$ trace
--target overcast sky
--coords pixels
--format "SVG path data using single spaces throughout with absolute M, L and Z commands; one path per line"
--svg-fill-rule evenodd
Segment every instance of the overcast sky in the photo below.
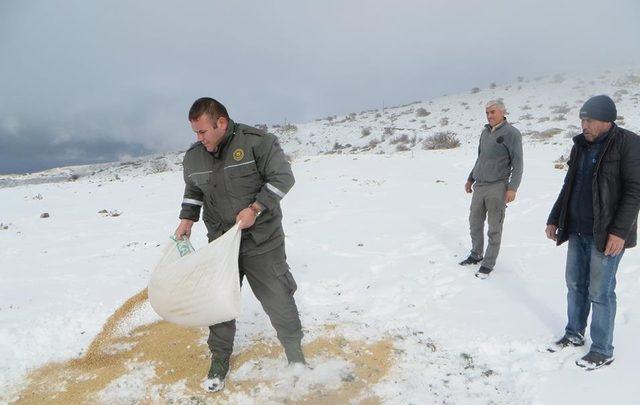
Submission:
M 210 96 L 224 103 L 235 120 L 246 123 L 302 122 L 332 114 L 343 114 L 386 105 L 390 106 L 488 86 L 490 82 L 507 83 L 522 75 L 526 77 L 640 64 L 640 0 L 594 1 L 393 0 L 359 1 L 337 0 L 233 1 L 13 0 L 1 0 L 0 5 L 0 173 L 33 171 L 62 165 L 115 160 L 128 156 L 185 149 L 194 140 L 186 117 L 189 106 L 197 97 Z

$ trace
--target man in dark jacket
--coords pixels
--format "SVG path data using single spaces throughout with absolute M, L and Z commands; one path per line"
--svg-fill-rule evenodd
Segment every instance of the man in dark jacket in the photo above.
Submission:
M 579 366 L 591 370 L 613 363 L 613 334 L 616 309 L 616 272 L 625 249 L 636 246 L 638 212 L 640 208 L 640 136 L 617 126 L 614 122 L 617 116 L 615 104 L 608 96 L 601 95 L 590 98 L 579 111 L 583 133 L 575 137 L 563 186 L 547 220 L 546 236 L 560 244 L 569 241 L 566 268 L 568 319 L 564 336 L 548 349 L 553 352 L 569 346 L 583 346 L 588 314 L 592 307 L 592 318 L 590 330 L 592 344 L 589 352 L 575 363 Z
M 239 263 L 241 281 L 244 276 L 270 319 L 290 363 L 305 363 L 301 345 L 302 334 L 300 318 L 293 295 L 297 287 L 286 260 L 280 201 L 295 183 L 291 168 L 275 136 L 261 130 L 234 122 L 223 105 L 211 98 L 202 98 L 195 101 L 189 112 L 189 120 L 198 140 L 185 154 L 183 165 L 185 188 L 179 226 L 175 233 L 176 237 L 189 236 L 194 222 L 198 220 L 202 208 L 209 241 L 216 239 L 238 222 L 242 230 Z M 212 392 L 222 389 L 228 372 L 236 328 L 235 319 L 211 326 L 208 342 L 212 355 L 211 366 L 203 387 Z

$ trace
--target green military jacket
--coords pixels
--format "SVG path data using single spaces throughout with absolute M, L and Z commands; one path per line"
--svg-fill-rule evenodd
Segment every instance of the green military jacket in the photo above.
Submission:
M 294 175 L 276 136 L 261 130 L 229 120 L 229 126 L 225 135 L 215 152 L 208 152 L 200 142 L 193 144 L 185 154 L 183 162 L 185 189 L 180 218 L 198 221 L 201 207 L 209 241 L 214 240 L 233 226 L 238 213 L 255 201 L 265 208 L 252 227 L 243 231 L 240 254 L 257 255 L 279 247 L 284 241 L 280 201 L 288 192 L 294 184 Z

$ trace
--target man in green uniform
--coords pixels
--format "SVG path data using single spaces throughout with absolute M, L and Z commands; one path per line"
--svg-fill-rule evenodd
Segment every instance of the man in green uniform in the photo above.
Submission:
M 185 186 L 179 225 L 175 233 L 176 237 L 189 236 L 194 222 L 199 220 L 201 206 L 209 241 L 216 239 L 238 222 L 242 231 L 239 264 L 241 280 L 245 277 L 270 319 L 284 348 L 289 363 L 305 363 L 301 345 L 302 334 L 300 318 L 293 295 L 297 287 L 286 260 L 280 201 L 294 184 L 294 176 L 276 137 L 272 134 L 232 121 L 222 103 L 210 98 L 200 98 L 194 102 L 189 112 L 189 120 L 198 140 L 185 154 L 183 165 Z M 235 319 L 211 326 L 208 342 L 212 355 L 211 367 L 203 386 L 210 391 L 217 391 L 223 388 L 228 371 L 236 328 Z

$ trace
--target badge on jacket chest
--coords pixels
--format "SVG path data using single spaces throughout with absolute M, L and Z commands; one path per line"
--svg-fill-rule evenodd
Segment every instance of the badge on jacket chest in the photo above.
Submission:
M 233 152 L 233 156 L 234 160 L 239 162 L 240 161 L 244 158 L 244 152 L 241 148 L 237 149 Z

